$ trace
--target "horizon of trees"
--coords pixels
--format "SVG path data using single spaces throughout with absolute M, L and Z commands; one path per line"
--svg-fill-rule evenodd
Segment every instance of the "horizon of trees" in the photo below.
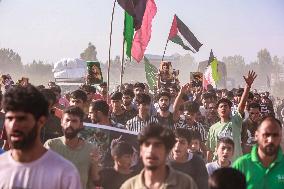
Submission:
M 226 56 L 218 60 L 225 63 L 227 68 L 227 77 L 235 80 L 235 87 L 244 85 L 242 76 L 246 74 L 250 70 L 254 70 L 259 75 L 255 82 L 254 86 L 263 90 L 271 90 L 268 88 L 272 86 L 271 91 L 277 96 L 284 96 L 284 82 L 279 80 L 278 74 L 282 72 L 284 76 L 284 57 L 280 58 L 277 56 L 272 56 L 266 48 L 259 51 L 256 56 L 256 60 L 247 64 L 241 55 L 236 55 Z M 46 85 L 49 81 L 54 79 L 52 71 L 53 67 L 53 62 L 51 65 L 40 60 L 36 61 L 36 60 L 28 64 L 23 64 L 21 57 L 19 54 L 11 49 L 1 48 L 0 51 L 0 74 L 10 74 L 15 82 L 22 77 L 26 77 L 30 78 L 30 82 L 35 85 L 39 85 L 41 84 Z M 174 69 L 180 70 L 180 80 L 186 82 L 189 78 L 189 73 L 182 71 L 184 70 L 197 71 L 198 63 L 191 54 L 187 54 L 183 56 L 180 56 L 178 61 L 172 63 Z M 137 81 L 146 82 L 145 74 L 138 74 L 136 72 L 141 73 L 142 70 L 144 72 L 144 63 L 136 64 L 129 61 L 124 62 L 124 68 L 126 68 L 124 75 L 124 82 L 130 82 Z M 90 41 L 87 47 L 79 54 L 80 58 L 86 61 L 89 60 L 98 61 L 96 47 Z M 117 83 L 119 80 L 121 65 L 121 60 L 120 56 L 116 56 L 111 62 L 111 82 Z M 106 79 L 107 64 L 101 64 L 101 65 L 104 78 Z M 158 67 L 159 62 L 153 63 Z

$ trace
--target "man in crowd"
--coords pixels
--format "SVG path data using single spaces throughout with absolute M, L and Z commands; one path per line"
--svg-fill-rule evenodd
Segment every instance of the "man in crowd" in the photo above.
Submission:
M 150 98 L 150 96 L 144 93 L 137 95 L 136 100 L 138 108 L 138 115 L 131 119 L 127 121 L 126 126 L 127 129 L 131 131 L 138 132 L 138 133 L 147 125 L 151 123 L 158 123 L 158 119 L 155 117 L 150 115 L 151 96 Z
M 112 94 L 111 99 L 111 103 L 112 111 L 110 117 L 113 121 L 119 123 L 123 125 L 125 125 L 128 120 L 132 118 L 130 114 L 129 115 L 125 109 L 124 110 L 122 104 L 122 100 L 123 94 L 120 92 L 116 92 Z
M 64 136 L 52 139 L 47 140 L 44 145 L 47 149 L 51 149 L 70 161 L 76 166 L 80 174 L 81 182 L 84 189 L 90 188 L 91 189 L 93 185 L 94 180 L 98 177 L 98 162 L 91 155 L 95 156 L 96 151 L 94 146 L 78 137 L 78 133 L 83 129 L 83 124 L 84 112 L 78 107 L 74 106 L 70 106 L 64 110 L 63 115 L 61 122 L 62 129 L 64 133 Z
M 173 168 L 186 174 L 192 177 L 196 184 L 198 188 L 199 189 L 207 189 L 208 187 L 208 174 L 203 159 L 199 156 L 189 152 L 189 146 L 191 142 L 191 131 L 183 128 L 177 128 L 174 132 L 176 140 L 175 146 L 173 147 L 172 152 L 172 157 L 170 163 L 170 164 Z
M 205 164 L 209 175 L 213 175 L 211 174 L 216 170 L 220 168 L 226 167 L 230 167 L 232 163 L 232 159 L 234 152 L 234 143 L 232 139 L 228 137 L 223 137 L 225 138 L 220 138 L 217 144 L 217 148 L 216 153 L 217 151 L 217 160 L 213 162 Z
M 282 135 L 282 127 L 280 121 L 272 116 L 268 116 L 263 118 L 258 127 L 255 136 L 257 141 L 257 145 L 252 148 L 251 153 L 245 155 L 236 160 L 236 161 L 233 165 L 233 167 L 242 172 L 246 177 L 248 189 L 257 189 L 264 188 L 283 189 L 284 183 L 284 156 L 280 146 Z
M 3 108 L 6 113 L 5 116 L 5 125 L 11 150 L 5 153 L 0 156 L 0 188 L 20 188 L 61 189 L 80 189 L 81 187 L 80 178 L 77 170 L 72 163 L 64 159 L 63 157 L 52 151 L 44 148 L 40 140 L 40 132 L 45 123 L 48 116 L 48 103 L 42 94 L 32 85 L 25 86 L 27 87 L 18 86 L 12 87 L 5 93 L 3 103 Z
M 141 132 L 138 137 L 138 141 L 140 146 L 140 155 L 142 159 L 144 165 L 144 169 L 137 176 L 133 177 L 128 180 L 122 185 L 121 189 L 126 189 L 149 188 L 167 188 L 190 189 L 198 189 L 195 183 L 190 176 L 180 172 L 176 171 L 170 167 L 166 165 L 167 158 L 169 154 L 175 143 L 175 137 L 172 131 L 169 129 L 157 124 L 151 124 L 143 128 L 145 129 Z
M 235 145 L 234 152 L 233 161 L 242 155 L 241 140 L 240 141 L 241 136 L 242 116 L 244 112 L 246 102 L 251 86 L 253 82 L 257 76 L 254 71 L 249 72 L 247 77 L 244 77 L 246 84 L 245 88 L 238 106 L 238 110 L 235 115 L 231 117 L 231 112 L 232 102 L 227 99 L 220 99 L 217 104 L 217 108 L 220 119 L 220 121 L 211 126 L 209 130 L 208 138 L 207 142 L 207 146 L 209 150 L 207 154 L 207 158 L 208 162 L 211 162 L 213 153 L 216 149 L 217 143 L 220 138 L 227 137 L 231 137 L 233 140 Z M 213 160 L 216 160 L 216 153 Z
M 242 131 L 241 135 L 242 147 L 243 154 L 247 154 L 248 153 L 251 151 L 253 145 L 256 144 L 255 137 L 255 132 L 261 118 L 260 105 L 257 103 L 250 103 L 248 106 L 249 117 L 243 121 L 242 126 Z
M 125 110 L 127 113 L 128 115 L 129 113 L 130 119 L 131 119 L 136 116 L 138 112 L 137 111 L 134 107 L 132 103 L 134 98 L 134 94 L 133 90 L 127 89 L 122 92 L 122 95 L 123 93 L 122 100 L 123 104 L 122 105 Z
M 49 139 L 58 137 L 63 135 L 60 123 L 60 119 L 53 114 L 52 111 L 53 108 L 56 102 L 56 96 L 52 90 L 50 89 L 42 89 L 40 91 L 46 99 L 48 102 L 49 117 L 48 118 L 44 127 L 42 128 L 41 133 L 41 140 L 43 143 L 47 140 Z
M 173 115 L 169 110 L 170 103 L 171 99 L 170 93 L 166 92 L 162 92 L 158 94 L 157 97 L 159 109 L 156 116 L 160 124 L 171 129 L 174 129 L 174 125 L 175 123 Z
M 111 144 L 111 155 L 114 161 L 114 166 L 110 168 L 106 168 L 102 169 L 99 173 L 99 180 L 97 181 L 97 185 L 103 187 L 103 189 L 119 189 L 122 184 L 128 179 L 136 175 L 136 174 L 137 173 L 132 170 L 131 171 L 132 159 L 134 151 L 131 145 L 125 141 L 121 137 L 113 140 Z

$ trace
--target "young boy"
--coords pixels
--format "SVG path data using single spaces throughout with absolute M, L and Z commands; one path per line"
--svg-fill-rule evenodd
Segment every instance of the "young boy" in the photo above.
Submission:
M 220 168 L 226 167 L 230 167 L 231 165 L 232 158 L 234 153 L 234 142 L 231 138 L 227 137 L 226 137 L 219 139 L 219 140 L 217 144 L 217 150 L 216 148 L 217 154 L 217 161 L 216 161 L 209 163 L 206 164 L 206 167 L 209 175 L 213 175 L 211 174 L 216 170 Z
M 201 150 L 200 146 L 202 141 L 200 133 L 196 131 L 191 131 L 191 139 L 189 147 L 189 150 L 190 152 L 199 156 L 203 159 L 204 159 L 204 156 L 202 152 L 201 151 Z
M 119 189 L 124 182 L 129 178 L 137 174 L 129 168 L 132 166 L 133 149 L 131 145 L 119 138 L 112 141 L 111 148 L 111 154 L 114 161 L 114 167 L 112 168 L 105 168 L 99 172 L 100 179 L 97 183 L 97 185 L 99 185 L 105 189 Z
M 196 183 L 198 188 L 201 189 L 207 189 L 208 187 L 208 176 L 205 165 L 204 161 L 199 156 L 188 151 L 192 139 L 191 138 L 191 134 L 190 130 L 183 128 L 178 128 L 174 131 L 176 139 L 176 143 L 172 150 L 172 157 L 170 161 L 170 165 L 175 169 L 182 172 L 187 174 L 187 175 L 191 176 Z

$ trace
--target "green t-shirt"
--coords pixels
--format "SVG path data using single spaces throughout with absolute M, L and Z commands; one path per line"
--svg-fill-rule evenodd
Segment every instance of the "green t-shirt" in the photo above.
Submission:
M 234 162 L 233 167 L 234 168 L 240 171 L 246 176 L 247 184 L 247 189 L 283 189 L 284 187 L 284 159 L 282 151 L 280 147 L 276 160 L 267 168 L 263 167 L 263 166 L 258 157 L 257 150 L 257 146 L 253 146 L 251 153 L 245 155 L 241 157 Z
M 230 121 L 225 123 L 221 123 L 220 121 L 211 126 L 209 130 L 208 138 L 207 143 L 207 147 L 211 150 L 209 151 L 215 152 L 217 145 L 217 143 L 219 139 L 224 137 L 228 137 L 233 139 L 235 148 L 234 149 L 234 154 L 232 160 L 233 161 L 235 160 L 242 155 L 241 140 L 241 139 L 242 117 L 240 113 L 236 112 L 234 116 L 231 117 Z M 213 161 L 217 160 L 217 155 L 214 153 Z
M 90 154 L 94 148 L 94 144 L 87 143 L 79 148 L 75 149 L 71 149 L 71 148 L 64 144 L 64 137 L 65 136 L 52 139 L 47 140 L 44 145 L 47 148 L 52 150 L 56 152 L 62 156 L 66 159 L 72 162 L 78 170 L 81 178 L 81 182 L 84 189 L 88 188 L 89 184 L 90 186 L 91 180 L 89 180 L 89 174 L 91 167 L 91 159 Z

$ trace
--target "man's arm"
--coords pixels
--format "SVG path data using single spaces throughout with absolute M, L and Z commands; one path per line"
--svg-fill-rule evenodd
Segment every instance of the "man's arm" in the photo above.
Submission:
M 240 102 L 238 106 L 238 112 L 241 114 L 245 113 L 244 112 L 245 107 L 248 96 L 250 91 L 251 85 L 252 85 L 254 81 L 257 76 L 255 72 L 253 71 L 249 71 L 248 75 L 247 77 L 243 76 L 244 79 L 246 83 L 246 85 L 244 89 L 244 91 L 241 98 Z
M 183 96 L 187 94 L 187 93 L 190 88 L 190 84 L 185 84 L 187 85 L 182 86 L 174 102 L 173 107 L 173 118 L 174 122 L 177 122 L 179 118 L 179 110 L 180 106 L 184 103 L 184 100 L 182 98 Z

